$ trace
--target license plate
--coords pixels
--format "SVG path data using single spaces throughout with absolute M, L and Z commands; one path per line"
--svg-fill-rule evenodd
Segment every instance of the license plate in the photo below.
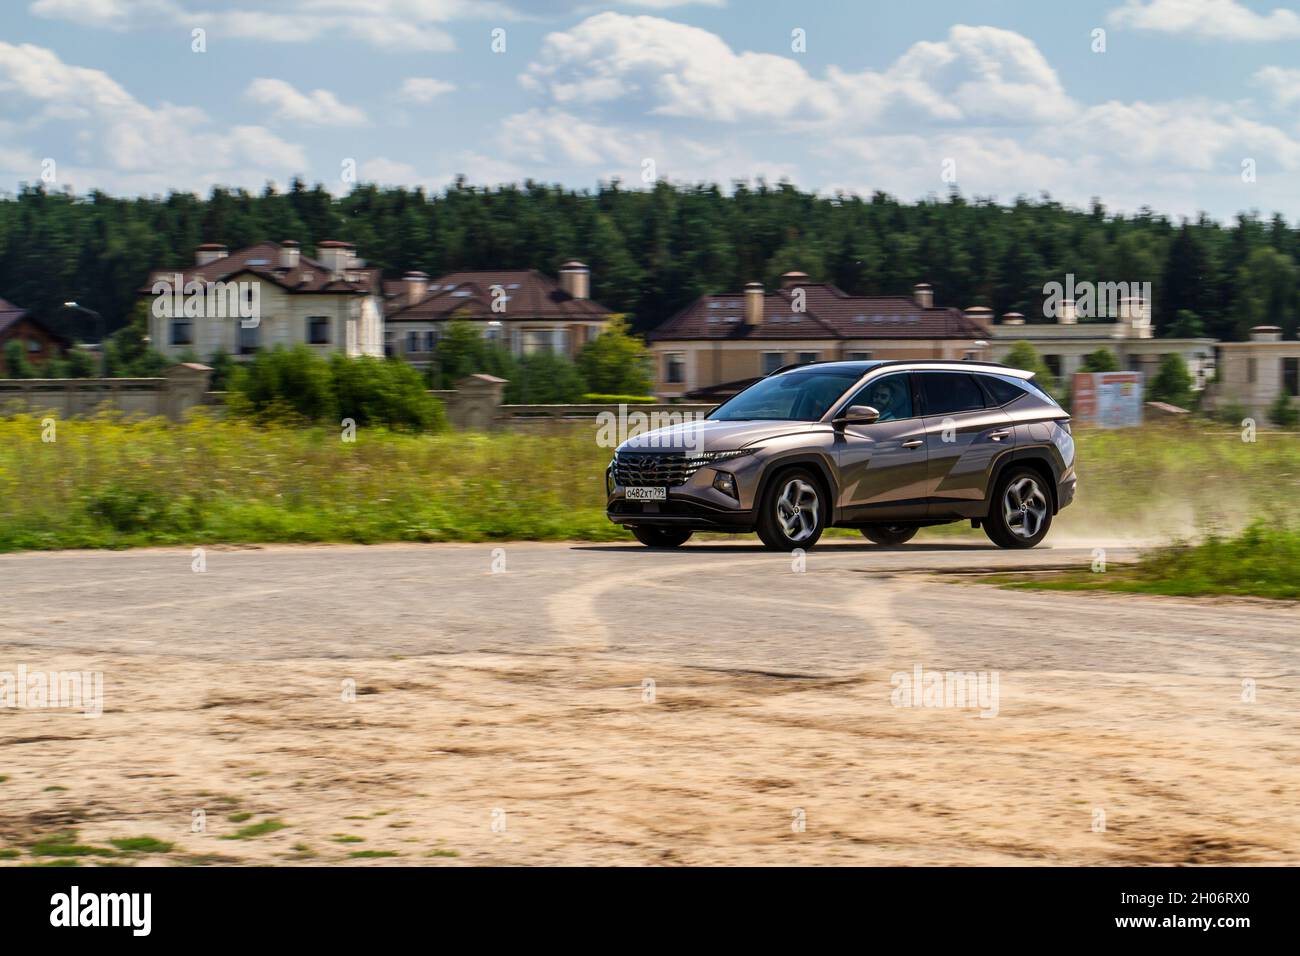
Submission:
M 664 487 L 628 487 L 625 492 L 627 500 L 666 500 L 668 490 Z

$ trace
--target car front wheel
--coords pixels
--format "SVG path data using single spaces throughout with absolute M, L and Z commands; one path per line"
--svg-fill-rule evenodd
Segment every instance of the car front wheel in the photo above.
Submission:
M 792 469 L 776 476 L 765 491 L 757 523 L 757 531 L 762 541 L 769 549 L 789 552 L 796 549 L 811 549 L 822 534 L 826 511 L 817 479 L 805 469 Z
M 996 487 L 991 510 L 983 526 L 990 540 L 1001 548 L 1031 548 L 1041 542 L 1050 528 L 1053 519 L 1050 494 L 1040 473 L 1030 468 L 1013 468 L 1000 479 Z

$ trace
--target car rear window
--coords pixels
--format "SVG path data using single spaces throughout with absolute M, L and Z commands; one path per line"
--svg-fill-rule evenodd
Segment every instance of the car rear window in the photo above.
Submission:
M 918 375 L 923 397 L 924 415 L 943 415 L 985 408 L 985 395 L 971 374 L 957 372 L 923 372 Z
M 1002 406 L 1024 396 L 1026 392 L 1022 386 L 1013 380 L 989 375 L 980 375 L 979 379 L 997 405 Z

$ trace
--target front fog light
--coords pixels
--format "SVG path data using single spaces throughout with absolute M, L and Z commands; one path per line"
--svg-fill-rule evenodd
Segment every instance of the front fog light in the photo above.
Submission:
M 715 473 L 715 477 L 712 483 L 712 487 L 722 493 L 738 501 L 738 496 L 735 479 L 731 473 L 719 471 Z

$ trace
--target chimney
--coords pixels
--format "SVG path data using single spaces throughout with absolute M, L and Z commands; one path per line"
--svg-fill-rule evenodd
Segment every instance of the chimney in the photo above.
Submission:
M 588 299 L 590 295 L 590 269 L 583 263 L 576 260 L 571 260 L 561 265 L 559 275 L 561 289 L 576 299 Z
M 965 316 L 985 328 L 990 328 L 993 324 L 993 313 L 991 308 L 980 306 L 968 307 L 964 312 Z
M 338 241 L 323 241 L 317 246 L 318 258 L 334 277 L 341 277 L 347 270 L 354 256 L 354 246 L 350 243 Z
M 791 271 L 781 275 L 781 289 L 786 290 L 802 286 L 809 284 L 810 280 L 808 273 L 798 271 Z
M 1126 336 L 1139 339 L 1152 337 L 1150 309 L 1149 303 L 1137 297 L 1121 298 L 1119 304 L 1119 317 L 1123 332 Z
M 1251 327 L 1249 336 L 1251 341 L 1266 342 L 1274 342 L 1282 340 L 1282 330 L 1279 326 L 1265 325 Z
M 1011 312 L 1003 315 L 1002 320 L 1002 325 L 1015 326 L 1021 326 L 1025 324 L 1025 319 L 1022 313 Z
M 298 267 L 300 260 L 300 246 L 298 242 L 293 240 L 286 240 L 280 243 L 280 268 L 287 270 L 292 270 Z
M 915 285 L 913 290 L 915 303 L 919 308 L 926 309 L 933 308 L 934 302 L 934 296 L 932 287 L 926 283 L 919 283 Z
M 426 273 L 418 271 L 408 271 L 403 278 L 405 285 L 406 299 L 407 305 L 412 305 L 422 300 L 427 291 L 429 277 Z
M 746 284 L 744 292 L 745 310 L 745 325 L 753 327 L 761 326 L 763 322 L 764 300 L 764 288 L 760 282 L 754 281 Z
M 201 267 L 226 257 L 228 253 L 227 247 L 221 244 L 213 243 L 208 243 L 196 247 L 195 260 L 196 266 Z
M 1062 299 L 1058 310 L 1057 319 L 1058 324 L 1067 325 L 1072 325 L 1077 324 L 1077 311 L 1075 299 Z

